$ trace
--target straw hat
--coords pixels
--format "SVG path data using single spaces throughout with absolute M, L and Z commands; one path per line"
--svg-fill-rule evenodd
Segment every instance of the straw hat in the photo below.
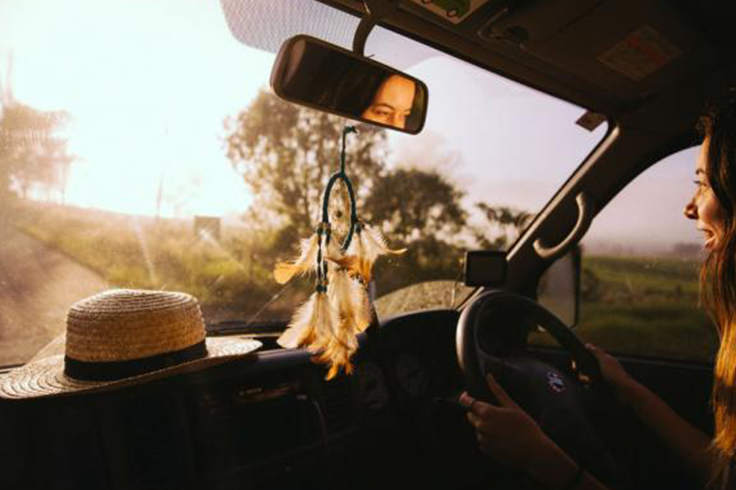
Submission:
M 135 290 L 110 290 L 77 302 L 68 311 L 66 337 L 58 338 L 26 364 L 0 377 L 0 398 L 24 399 L 104 390 L 137 384 L 241 358 L 259 348 L 262 344 L 255 340 L 238 337 L 205 338 L 204 324 L 197 299 L 187 294 L 174 292 Z M 49 352 L 61 344 L 65 344 L 65 354 Z

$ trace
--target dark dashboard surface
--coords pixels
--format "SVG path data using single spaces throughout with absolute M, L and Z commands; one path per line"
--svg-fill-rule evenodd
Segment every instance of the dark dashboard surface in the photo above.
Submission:
M 325 382 L 323 367 L 312 362 L 307 351 L 264 350 L 246 361 L 240 361 L 127 389 L 81 396 L 29 401 L 4 401 L 0 402 L 1 463 L 4 475 L 0 488 L 86 488 L 109 489 L 146 488 L 342 488 L 348 481 L 351 488 L 371 488 L 377 485 L 442 486 L 483 477 L 476 470 L 480 461 L 462 412 L 447 401 L 463 388 L 455 356 L 454 338 L 458 312 L 439 310 L 406 315 L 388 320 L 364 336 L 355 360 L 356 374 Z

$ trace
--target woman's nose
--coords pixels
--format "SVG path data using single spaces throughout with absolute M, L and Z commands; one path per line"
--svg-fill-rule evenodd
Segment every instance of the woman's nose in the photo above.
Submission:
M 684 209 L 684 214 L 686 218 L 691 219 L 696 219 L 698 218 L 697 213 L 697 207 L 694 202 L 694 199 L 689 201 L 686 205 Z

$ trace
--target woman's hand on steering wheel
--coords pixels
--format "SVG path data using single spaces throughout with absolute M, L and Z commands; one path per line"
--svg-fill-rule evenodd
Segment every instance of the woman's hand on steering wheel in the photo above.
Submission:
M 530 463 L 544 457 L 544 453 L 554 444 L 544 433 L 536 421 L 523 410 L 506 392 L 497 382 L 491 374 L 487 374 L 486 379 L 489 389 L 500 405 L 495 406 L 474 398 L 465 391 L 460 397 L 459 401 L 467 410 L 467 418 L 475 429 L 480 448 L 483 453 L 501 464 L 511 469 L 521 470 L 530 468 Z
M 623 405 L 629 405 L 631 401 L 631 397 L 637 383 L 625 370 L 616 359 L 597 346 L 588 343 L 584 346 L 597 358 L 603 378 L 607 381 L 619 402 Z
M 617 457 L 611 454 L 602 437 L 617 441 L 606 429 L 613 426 L 607 420 L 597 429 L 594 421 L 602 415 L 610 415 L 606 409 L 618 405 L 615 395 L 602 373 L 598 357 L 560 320 L 551 312 L 531 299 L 508 291 L 490 290 L 480 294 L 461 312 L 456 333 L 456 352 L 467 390 L 471 395 L 460 402 L 467 406 L 473 405 L 471 421 L 475 428 L 483 452 L 511 469 L 522 469 L 539 482 L 563 482 L 575 472 L 576 464 L 572 457 L 594 475 L 617 486 L 626 486 L 629 450 Z M 540 326 L 550 334 L 575 362 L 578 370 L 587 376 L 589 387 L 581 379 L 579 383 L 564 371 L 535 358 L 530 352 L 521 350 L 514 334 L 512 321 Z M 481 404 L 480 400 L 494 401 L 495 405 Z M 495 378 L 486 380 L 489 371 Z M 503 389 L 496 381 L 501 380 Z
M 506 392 L 489 372 L 486 378 L 489 389 L 501 406 L 496 406 L 477 400 L 464 391 L 458 401 L 468 410 L 467 417 L 475 429 L 481 450 L 485 454 L 505 466 L 511 469 L 524 471 L 537 482 L 542 482 L 555 488 L 569 488 L 599 490 L 607 489 L 598 480 L 581 470 L 575 462 L 551 440 L 545 434 L 535 420 L 524 411 Z

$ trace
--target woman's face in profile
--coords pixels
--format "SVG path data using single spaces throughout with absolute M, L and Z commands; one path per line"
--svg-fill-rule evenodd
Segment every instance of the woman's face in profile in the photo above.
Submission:
M 703 143 L 696 163 L 695 176 L 696 192 L 685 208 L 685 217 L 696 221 L 696 226 L 704 235 L 704 249 L 709 250 L 714 250 L 723 238 L 725 218 L 724 212 L 707 180 L 706 172 L 707 158 L 709 140 L 706 138 Z
M 365 109 L 361 116 L 365 119 L 376 122 L 403 129 L 405 128 L 406 118 L 410 115 L 415 95 L 416 87 L 413 81 L 398 75 L 391 75 L 382 83 L 376 92 L 368 108 Z

